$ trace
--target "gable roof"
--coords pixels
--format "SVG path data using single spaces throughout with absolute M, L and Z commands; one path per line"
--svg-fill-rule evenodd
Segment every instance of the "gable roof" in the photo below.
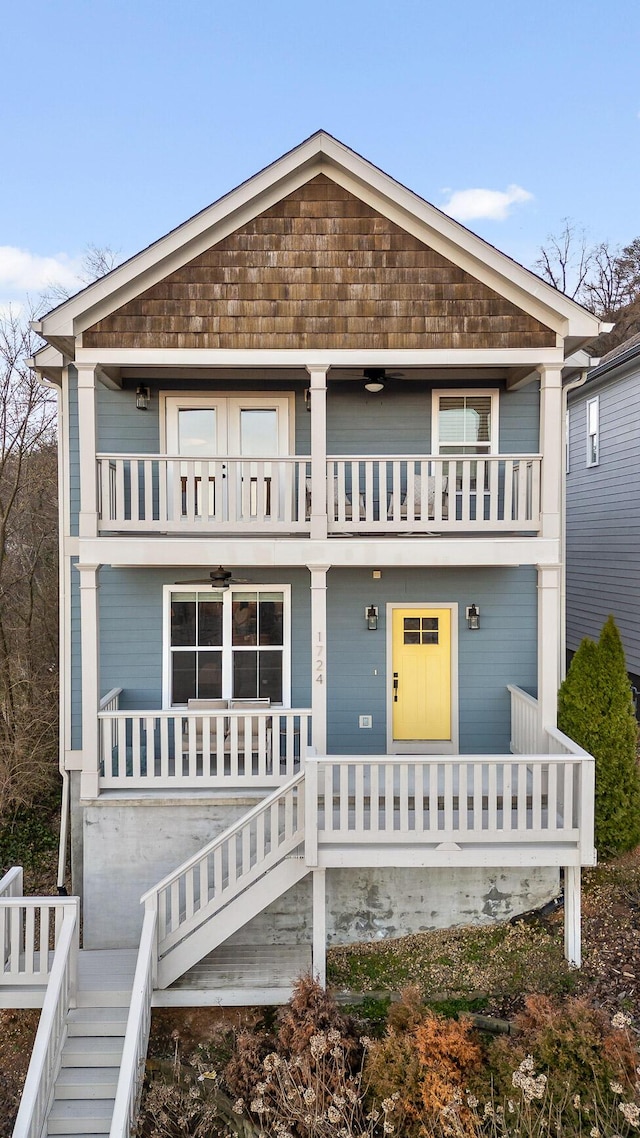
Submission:
M 118 267 L 51 311 L 34 326 L 46 340 L 73 356 L 75 337 L 96 325 L 227 238 L 319 175 L 324 175 L 380 215 L 547 328 L 565 338 L 567 350 L 572 350 L 596 336 L 601 328 L 596 317 L 389 176 L 324 131 L 319 131 L 287 154 Z

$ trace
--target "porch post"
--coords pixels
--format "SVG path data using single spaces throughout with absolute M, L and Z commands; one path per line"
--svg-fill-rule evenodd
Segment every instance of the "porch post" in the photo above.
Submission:
M 98 532 L 97 503 L 96 434 L 96 369 L 94 365 L 78 364 L 78 420 L 79 442 L 80 496 L 79 537 L 96 537 Z
M 310 538 L 323 541 L 327 536 L 327 465 L 326 442 L 326 381 L 328 366 L 306 365 L 310 378 L 311 440 L 311 495 Z
M 311 679 L 312 743 L 316 755 L 326 755 L 327 739 L 326 643 L 327 638 L 326 577 L 329 565 L 308 565 L 311 576 L 311 648 L 312 654 Z
M 541 477 L 541 537 L 559 541 L 561 537 L 560 517 L 562 492 L 564 426 L 562 412 L 562 380 L 560 367 L 540 367 L 541 384 L 540 402 L 539 452 L 542 456 Z
M 557 696 L 559 684 L 560 603 L 561 566 L 538 566 L 538 654 L 537 677 L 539 720 L 539 730 L 557 725 Z
M 572 865 L 564 868 L 564 955 L 568 962 L 576 967 L 581 967 L 581 866 Z
M 312 918 L 313 922 L 312 943 L 312 973 L 322 987 L 326 987 L 326 871 L 322 869 L 313 869 L 312 874 L 313 889 L 312 894 Z
M 93 798 L 99 795 L 99 742 L 98 721 L 99 699 L 99 612 L 98 607 L 99 565 L 78 565 L 80 577 L 81 652 L 82 752 L 82 767 L 80 793 L 82 798 Z

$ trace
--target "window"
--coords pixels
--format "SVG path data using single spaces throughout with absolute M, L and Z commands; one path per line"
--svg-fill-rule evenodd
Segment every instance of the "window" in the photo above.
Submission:
M 434 454 L 480 455 L 498 453 L 498 391 L 468 391 L 433 391 L 432 428 L 433 432 L 432 449 Z
M 177 586 L 166 588 L 165 640 L 166 644 L 164 706 L 185 705 L 190 698 L 211 699 L 227 698 L 240 699 L 270 698 L 272 704 L 287 705 L 289 701 L 288 586 L 233 586 L 226 590 L 216 590 L 205 587 L 192 589 Z
M 596 466 L 599 462 L 599 396 L 587 401 L 587 466 Z

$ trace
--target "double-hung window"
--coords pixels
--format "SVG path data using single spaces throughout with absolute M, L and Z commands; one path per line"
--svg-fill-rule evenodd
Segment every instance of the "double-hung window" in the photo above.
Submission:
M 498 390 L 486 391 L 454 391 L 434 390 L 433 395 L 432 428 L 433 432 L 433 453 L 444 455 L 482 455 L 498 452 Z
M 599 464 L 599 397 L 597 396 L 587 401 L 587 466 L 595 466 Z
M 172 586 L 166 588 L 164 706 L 186 705 L 189 699 L 268 699 L 275 705 L 288 706 L 290 682 L 289 655 L 289 587 L 237 585 L 224 590 Z

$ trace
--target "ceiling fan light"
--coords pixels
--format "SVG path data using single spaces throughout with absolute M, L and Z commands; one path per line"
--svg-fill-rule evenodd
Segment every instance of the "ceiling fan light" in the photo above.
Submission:
M 384 388 L 384 384 L 378 380 L 369 380 L 364 385 L 366 390 L 372 393 L 377 393 L 381 392 Z

